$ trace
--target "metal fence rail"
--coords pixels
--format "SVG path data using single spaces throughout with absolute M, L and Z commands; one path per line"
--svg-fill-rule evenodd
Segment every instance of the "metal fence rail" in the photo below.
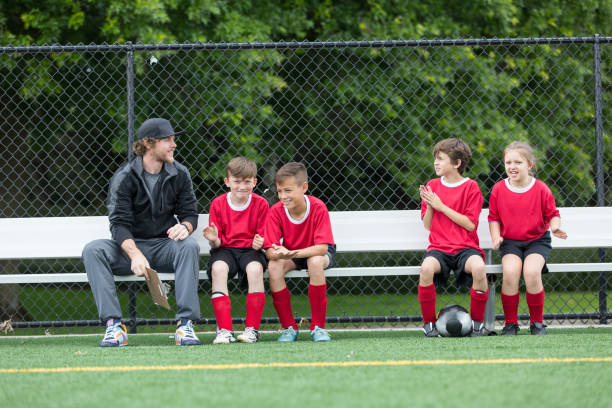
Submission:
M 493 184 L 505 176 L 501 157 L 504 146 L 514 140 L 528 140 L 538 152 L 538 176 L 552 188 L 559 206 L 603 206 L 612 204 L 610 135 L 611 37 L 551 38 L 404 40 L 327 42 L 71 45 L 0 47 L 0 131 L 2 148 L 0 217 L 105 215 L 106 188 L 112 174 L 129 156 L 135 128 L 149 116 L 169 117 L 176 129 L 188 130 L 178 138 L 177 160 L 190 167 L 200 211 L 206 213 L 213 198 L 225 191 L 222 179 L 226 162 L 235 155 L 246 155 L 259 164 L 259 180 L 255 192 L 275 202 L 273 174 L 280 165 L 291 160 L 303 161 L 309 169 L 310 193 L 323 199 L 331 211 L 419 209 L 418 185 L 434 177 L 431 150 L 436 141 L 448 137 L 462 137 L 472 148 L 474 154 L 466 175 L 478 181 L 486 201 Z M 415 277 L 329 278 L 329 316 L 342 326 L 387 324 L 400 325 L 419 319 Z M 0 318 L 12 318 L 20 327 L 70 325 L 97 321 L 97 312 L 87 284 L 0 285 Z M 584 322 L 607 317 L 607 273 L 554 274 L 545 278 L 547 319 Z M 422 253 L 366 253 L 339 255 L 338 266 L 419 265 Z M 83 272 L 79 260 L 0 261 L 0 273 Z M 145 301 L 145 286 L 136 285 L 139 323 L 167 322 L 173 315 Z M 592 262 L 605 260 L 605 251 L 553 250 L 550 262 Z M 295 279 L 290 282 L 297 316 L 309 316 L 305 280 Z M 438 302 L 468 304 L 465 290 L 449 285 Z M 210 285 L 203 281 L 200 286 L 202 314 L 211 324 Z M 238 287 L 231 287 L 234 317 L 244 316 L 245 296 Z M 275 312 L 269 301 L 263 314 L 266 322 L 274 322 Z M 125 312 L 128 308 L 127 294 L 121 296 Z M 527 310 L 522 300 L 521 314 Z

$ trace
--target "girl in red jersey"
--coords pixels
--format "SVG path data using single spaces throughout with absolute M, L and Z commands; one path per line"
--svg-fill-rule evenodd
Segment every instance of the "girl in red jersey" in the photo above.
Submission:
M 505 324 L 501 335 L 516 335 L 519 329 L 518 323 L 519 283 L 522 271 L 525 280 L 526 290 L 526 298 L 530 314 L 530 331 L 532 335 L 542 335 L 547 334 L 543 321 L 543 309 L 545 294 L 542 282 L 542 273 L 547 273 L 546 261 L 551 249 L 551 239 L 550 232 L 558 238 L 566 239 L 568 234 L 560 228 L 561 220 L 552 193 L 545 183 L 537 179 L 533 175 L 535 168 L 535 160 L 532 148 L 526 142 L 513 142 L 505 148 L 503 157 L 507 178 L 498 182 L 493 188 L 489 202 L 489 214 L 488 219 L 493 248 L 500 248 L 502 259 L 503 280 L 501 297 L 505 316 Z

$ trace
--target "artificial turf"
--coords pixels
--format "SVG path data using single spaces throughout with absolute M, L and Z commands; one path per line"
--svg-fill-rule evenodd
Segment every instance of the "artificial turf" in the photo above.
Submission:
M 176 347 L 167 334 L 130 336 L 130 346 L 118 349 L 103 349 L 96 347 L 100 336 L 91 337 L 0 338 L 0 400 L 5 407 L 140 406 L 155 407 L 183 405 L 196 406 L 241 405 L 275 407 L 374 407 L 461 407 L 468 406 L 609 407 L 612 401 L 609 386 L 612 375 L 612 328 L 551 329 L 548 336 L 530 336 L 524 328 L 517 337 L 449 338 L 426 339 L 417 331 L 334 332 L 330 343 L 313 343 L 306 332 L 301 332 L 298 343 L 278 344 L 273 333 L 264 333 L 258 344 L 237 344 L 212 346 L 212 334 L 200 334 L 204 345 L 196 347 Z M 109 367 L 109 371 L 29 372 L 9 372 L 5 369 L 100 367 Z M 356 366 L 302 366 L 274 367 L 269 364 L 276 363 L 351 362 Z M 544 362 L 546 358 L 597 358 L 605 360 L 592 362 Z M 495 359 L 537 359 L 529 362 L 481 364 Z M 442 360 L 441 365 L 432 363 L 393 365 L 387 362 Z M 260 367 L 238 368 L 235 364 L 261 363 Z M 454 365 L 449 362 L 460 359 L 475 361 Z M 360 365 L 372 361 L 384 362 L 377 366 Z M 133 371 L 117 371 L 119 366 L 132 367 Z

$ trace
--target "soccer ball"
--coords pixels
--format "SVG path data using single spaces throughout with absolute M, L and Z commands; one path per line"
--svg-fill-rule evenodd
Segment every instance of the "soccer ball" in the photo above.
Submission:
M 436 325 L 437 330 L 442 337 L 461 337 L 468 336 L 472 331 L 472 320 L 470 315 L 466 309 L 458 305 L 450 305 L 445 307 L 440 311 Z

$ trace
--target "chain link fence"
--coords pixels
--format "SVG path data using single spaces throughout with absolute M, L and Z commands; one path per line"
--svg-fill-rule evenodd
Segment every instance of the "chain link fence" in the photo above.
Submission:
M 331 211 L 419 209 L 418 185 L 434 177 L 431 149 L 438 140 L 453 136 L 466 140 L 474 153 L 466 175 L 478 181 L 486 201 L 494 183 L 505 177 L 501 154 L 505 145 L 514 140 L 528 140 L 537 151 L 537 176 L 550 186 L 560 206 L 612 205 L 611 160 L 610 140 L 611 36 L 577 38 L 289 43 L 239 43 L 146 45 L 142 44 L 21 47 L 0 47 L 0 132 L 2 143 L 0 217 L 21 217 L 106 215 L 105 202 L 109 178 L 129 156 L 135 128 L 148 117 L 169 117 L 175 129 L 188 130 L 177 139 L 176 159 L 190 168 L 200 212 L 205 214 L 212 199 L 226 190 L 222 180 L 228 159 L 241 154 L 259 163 L 259 181 L 254 191 L 275 203 L 273 172 L 286 161 L 303 161 L 309 169 L 310 194 L 324 199 Z M 420 319 L 416 277 L 375 277 L 329 278 L 329 317 L 340 326 L 404 325 Z M 75 321 L 97 321 L 97 312 L 88 284 L 0 285 L 0 317 L 43 325 L 69 325 Z M 588 322 L 607 312 L 606 273 L 568 273 L 545 277 L 547 318 L 562 322 Z M 419 265 L 423 253 L 339 253 L 337 266 L 372 266 Z M 84 272 L 79 260 L 0 261 L 0 273 Z M 170 320 L 174 313 L 157 308 L 147 298 L 146 285 L 135 284 L 139 318 Z M 553 250 L 550 262 L 596 262 L 606 255 L 603 251 Z M 294 296 L 294 313 L 299 316 L 309 316 L 306 280 L 292 279 L 289 284 Z M 450 285 L 440 292 L 438 304 L 469 304 L 467 290 Z M 203 322 L 213 324 L 209 281 L 200 282 Z M 230 287 L 235 318 L 244 317 L 246 295 L 236 286 Z M 276 321 L 271 300 L 263 311 L 266 323 Z M 122 306 L 127 310 L 128 292 L 120 289 Z M 523 298 L 520 311 L 525 319 L 527 308 Z M 202 270 L 207 266 L 207 257 L 201 257 Z

